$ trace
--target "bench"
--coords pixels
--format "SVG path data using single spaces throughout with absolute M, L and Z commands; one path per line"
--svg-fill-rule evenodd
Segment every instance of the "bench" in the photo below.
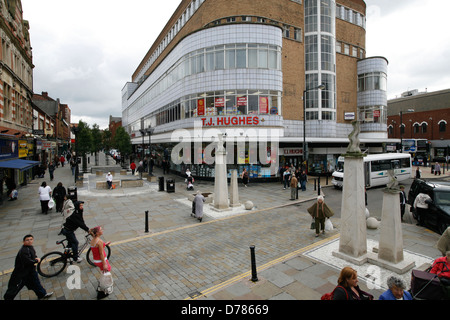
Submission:
M 143 180 L 137 179 L 122 179 L 121 182 L 121 187 L 124 188 L 142 187 L 143 187 Z
M 108 186 L 106 181 L 97 181 L 96 184 L 96 189 L 108 189 Z M 117 188 L 121 187 L 121 181 L 119 180 L 113 180 L 112 183 Z
M 113 180 L 112 183 L 117 188 L 126 188 L 143 187 L 143 180 L 133 179 L 125 179 L 121 180 Z M 108 189 L 107 182 L 105 181 L 97 181 L 96 184 L 96 189 Z

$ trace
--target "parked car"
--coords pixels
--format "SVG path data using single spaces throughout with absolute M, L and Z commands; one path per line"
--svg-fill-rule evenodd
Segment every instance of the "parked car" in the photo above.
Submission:
M 420 179 L 415 179 L 411 186 L 408 195 L 408 204 L 410 204 L 414 218 L 426 226 L 427 226 L 441 234 L 450 226 L 450 182 L 444 181 L 427 181 Z M 424 193 L 429 195 L 431 199 L 427 201 L 428 205 L 428 211 L 420 217 L 414 206 L 414 201 L 419 193 Z

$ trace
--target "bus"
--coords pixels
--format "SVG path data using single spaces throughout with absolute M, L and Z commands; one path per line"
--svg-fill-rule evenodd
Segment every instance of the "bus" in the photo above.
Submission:
M 402 142 L 402 148 L 403 152 L 408 152 L 412 154 L 419 154 L 424 155 L 427 151 L 427 146 L 428 140 L 426 139 L 403 139 Z
M 403 181 L 413 177 L 413 173 L 411 161 L 411 155 L 408 153 L 387 153 L 383 154 L 372 154 L 364 157 L 364 171 L 365 185 L 367 188 L 385 185 L 389 182 L 388 170 L 394 169 L 394 174 L 398 181 Z M 332 175 L 332 184 L 337 188 L 342 188 L 344 177 L 344 157 L 338 157 L 337 170 Z

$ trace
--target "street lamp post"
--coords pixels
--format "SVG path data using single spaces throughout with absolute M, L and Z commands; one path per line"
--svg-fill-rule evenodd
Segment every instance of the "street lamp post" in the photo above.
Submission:
M 151 176 L 152 174 L 150 165 L 151 159 L 151 136 L 154 130 L 154 128 L 149 127 L 145 129 L 139 129 L 140 132 L 142 137 L 142 161 L 144 160 L 145 152 L 144 153 L 145 135 L 148 134 L 149 136 L 149 145 L 150 157 L 148 163 L 148 172 Z
M 80 130 L 78 127 L 73 126 L 71 129 L 72 131 L 75 136 L 75 164 L 76 162 L 75 173 L 74 181 L 76 185 L 76 183 L 78 179 L 79 172 L 78 159 L 78 134 Z
M 148 132 L 149 138 L 149 153 L 148 170 L 149 170 L 148 172 L 150 176 L 153 176 L 152 171 L 152 166 L 151 164 L 152 160 L 152 156 L 151 139 L 151 135 L 153 134 L 154 130 L 155 129 L 150 127 L 146 129 L 147 134 Z
M 303 92 L 303 154 L 305 166 L 306 174 L 308 171 L 308 158 L 306 142 L 306 92 L 318 89 L 322 90 L 325 89 L 325 85 L 323 83 L 318 86 L 313 88 L 305 89 Z

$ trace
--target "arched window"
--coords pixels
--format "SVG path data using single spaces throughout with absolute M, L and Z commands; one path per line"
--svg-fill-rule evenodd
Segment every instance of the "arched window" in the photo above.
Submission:
M 442 120 L 438 122 L 439 128 L 439 132 L 445 132 L 446 130 L 446 124 L 447 124 L 445 120 Z
M 422 133 L 427 133 L 427 125 L 428 127 L 427 123 L 423 122 L 421 125 L 422 129 Z

